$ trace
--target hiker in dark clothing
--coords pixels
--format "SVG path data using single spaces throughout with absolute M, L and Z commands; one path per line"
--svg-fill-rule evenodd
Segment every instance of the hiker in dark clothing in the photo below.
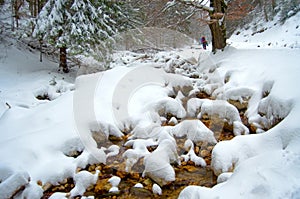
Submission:
M 200 41 L 202 45 L 204 50 L 206 50 L 206 48 L 208 45 L 206 40 L 204 36 L 203 36 Z

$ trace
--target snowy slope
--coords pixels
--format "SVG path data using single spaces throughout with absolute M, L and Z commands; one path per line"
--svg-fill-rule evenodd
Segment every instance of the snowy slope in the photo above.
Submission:
M 202 67 L 212 67 L 206 63 L 214 63 L 218 66 L 217 70 L 221 78 L 225 78 L 226 74 L 230 76 L 228 83 L 224 85 L 221 92 L 214 94 L 223 98 L 222 93 L 233 88 L 241 88 L 254 90 L 254 94 L 249 103 L 247 114 L 250 121 L 258 121 L 258 111 L 265 108 L 266 112 L 272 112 L 272 116 L 279 115 L 287 115 L 287 117 L 277 126 L 262 134 L 239 136 L 230 141 L 219 142 L 213 150 L 212 165 L 216 173 L 230 172 L 234 168 L 233 174 L 225 182 L 221 183 L 210 189 L 209 188 L 192 186 L 188 187 L 182 191 L 179 198 L 300 198 L 300 169 L 299 165 L 300 161 L 300 129 L 299 125 L 300 109 L 300 94 L 298 86 L 300 84 L 299 80 L 300 68 L 299 66 L 300 54 L 299 44 L 300 40 L 300 28 L 299 30 L 300 13 L 289 19 L 283 26 L 277 25 L 273 26 L 264 32 L 256 35 L 252 36 L 247 32 L 242 32 L 240 36 L 233 36 L 230 40 L 233 47 L 229 47 L 224 51 L 226 52 L 211 56 L 210 60 L 202 63 Z M 263 93 L 266 88 L 270 92 L 268 96 L 264 98 Z

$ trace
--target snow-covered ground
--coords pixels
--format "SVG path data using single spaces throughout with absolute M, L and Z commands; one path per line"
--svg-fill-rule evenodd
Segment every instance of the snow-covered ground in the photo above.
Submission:
M 201 123 L 190 120 L 176 124 L 178 119 L 183 119 L 192 115 L 200 117 L 198 110 L 202 105 L 208 113 L 218 113 L 221 118 L 232 120 L 237 137 L 229 141 L 219 142 L 214 148 L 212 156 L 212 167 L 219 176 L 219 184 L 211 188 L 191 186 L 181 191 L 180 198 L 300 198 L 300 131 L 299 120 L 300 114 L 299 67 L 300 53 L 299 44 L 300 40 L 299 13 L 281 26 L 277 25 L 253 36 L 247 33 L 232 37 L 230 46 L 214 55 L 197 48 L 188 48 L 177 51 L 157 53 L 153 59 L 127 52 L 121 52 L 113 64 L 113 69 L 105 72 L 77 77 L 76 82 L 74 73 L 67 76 L 56 72 L 56 64 L 47 61 L 40 63 L 36 54 L 22 51 L 8 42 L 1 42 L 0 81 L 0 198 L 8 198 L 25 185 L 25 190 L 18 193 L 15 198 L 41 198 L 43 190 L 36 182 L 56 184 L 71 176 L 77 184 L 70 194 L 82 194 L 84 189 L 95 182 L 95 174 L 76 172 L 78 167 L 83 168 L 87 165 L 99 162 L 106 163 L 106 158 L 120 152 L 117 146 L 112 144 L 108 149 L 103 147 L 99 149 L 95 141 L 91 136 L 91 131 L 100 133 L 97 137 L 108 142 L 107 135 L 121 136 L 124 129 L 132 129 L 130 139 L 126 144 L 133 147 L 123 154 L 128 171 L 140 157 L 144 157 L 145 170 L 143 174 L 158 182 L 153 187 L 153 192 L 161 194 L 160 186 L 174 179 L 175 172 L 170 163 L 176 162 L 180 164 L 174 136 L 183 133 L 188 137 L 186 145 L 193 148 L 192 141 L 200 141 L 216 142 L 209 130 Z M 257 126 L 257 134 L 245 135 L 249 133 L 236 116 L 235 110 L 224 100 L 243 100 L 250 98 L 246 114 L 250 122 Z M 190 100 L 185 109 L 182 98 L 189 97 L 200 88 L 218 99 L 217 103 L 207 100 Z M 176 125 L 172 127 L 160 126 L 167 119 L 161 116 L 168 113 L 174 115 L 173 121 Z M 203 160 L 191 151 L 185 156 L 199 165 L 205 166 Z M 119 179 L 112 179 L 113 191 L 118 189 Z M 286 118 L 273 128 L 264 133 L 276 120 Z M 146 148 L 152 145 L 159 145 L 151 154 Z M 73 151 L 84 151 L 77 157 L 69 157 Z M 56 193 L 53 197 L 64 198 L 68 193 Z M 37 100 L 37 96 L 46 97 L 51 100 Z M 198 76 L 200 79 L 191 79 L 185 76 Z M 170 74 L 164 71 L 177 73 Z M 83 182 L 82 178 L 89 179 Z M 283 31 L 286 36 L 282 37 Z

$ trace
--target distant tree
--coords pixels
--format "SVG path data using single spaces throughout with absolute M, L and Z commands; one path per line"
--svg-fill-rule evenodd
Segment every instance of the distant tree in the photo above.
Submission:
M 192 24 L 193 20 L 197 20 L 194 17 L 197 11 L 192 7 L 188 6 L 184 4 L 177 4 L 173 6 L 168 7 L 168 9 L 165 9 L 165 5 L 167 4 L 169 0 L 125 0 L 125 7 L 131 10 L 138 11 L 134 13 L 134 19 L 138 19 L 138 22 L 141 22 L 139 27 L 151 27 L 166 28 L 174 30 L 179 31 L 186 34 L 191 34 L 193 29 Z
M 172 0 L 167 4 L 167 8 L 173 7 L 173 6 L 177 4 L 177 2 L 190 6 L 196 9 L 202 10 L 207 12 L 209 17 L 207 21 L 207 23 L 209 26 L 211 32 L 212 40 L 212 51 L 215 52 L 217 48 L 218 49 L 224 49 L 226 45 L 226 27 L 225 22 L 227 10 L 227 2 L 224 0 L 210 0 L 210 1 L 209 5 L 205 5 L 209 2 L 206 0 L 197 0 L 199 1 L 191 0 Z
M 45 5 L 46 1 L 47 0 L 26 0 L 29 6 L 29 10 L 32 17 L 36 17 L 39 13 L 44 5 Z
M 111 35 L 115 34 L 118 28 L 117 23 L 118 18 L 123 16 L 119 7 L 118 4 L 107 0 L 99 0 L 101 1 L 93 0 L 49 0 L 42 9 L 37 18 L 35 30 L 33 36 L 38 38 L 41 40 L 45 40 L 59 49 L 60 54 L 59 67 L 62 68 L 65 73 L 70 72 L 67 63 L 67 52 L 70 52 L 74 54 L 79 54 L 90 53 L 92 49 L 98 45 L 100 45 L 103 40 L 111 38 Z
M 19 11 L 22 6 L 23 6 L 24 2 L 24 0 L 11 0 L 11 11 L 12 21 L 11 28 L 13 32 L 16 26 L 18 29 L 19 27 L 20 12 Z

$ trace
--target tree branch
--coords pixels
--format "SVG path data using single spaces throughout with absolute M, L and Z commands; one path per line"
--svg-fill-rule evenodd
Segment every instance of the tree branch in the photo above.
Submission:
M 189 0 L 177 0 L 177 1 L 186 5 L 192 6 L 196 8 L 204 10 L 208 12 L 210 12 L 214 11 L 214 8 L 210 7 L 207 6 L 202 4 L 204 1 L 205 0 L 201 0 L 200 2 Z

